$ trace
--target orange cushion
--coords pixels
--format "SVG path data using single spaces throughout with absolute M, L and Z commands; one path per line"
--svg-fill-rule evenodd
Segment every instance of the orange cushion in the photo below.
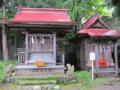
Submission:
M 37 67 L 40 66 L 44 67 L 45 65 L 45 61 L 36 61 L 36 65 Z

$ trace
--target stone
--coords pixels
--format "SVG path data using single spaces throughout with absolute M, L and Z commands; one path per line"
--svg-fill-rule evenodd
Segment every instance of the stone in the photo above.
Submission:
M 103 84 L 108 86 L 109 85 L 110 86 L 115 84 L 112 83 L 105 83 Z
M 24 87 L 24 90 L 29 90 L 29 87 L 25 86 L 27 87 Z
M 33 90 L 41 90 L 42 87 L 40 86 L 33 86 Z
M 52 88 L 58 90 L 59 90 L 60 86 L 59 88 L 59 85 L 57 85 Z
M 120 79 L 117 79 L 114 81 L 119 82 L 120 82 Z
M 6 78 L 8 78 L 12 75 L 12 71 L 11 73 L 13 66 L 13 64 L 10 64 L 6 67 L 4 67 L 3 72 L 4 72 L 4 76 L 2 77 Z
M 66 73 L 66 75 L 70 76 L 74 76 L 74 65 L 71 66 L 70 64 L 65 65 L 67 66 L 68 70 Z
M 71 81 L 74 83 L 78 82 L 77 81 L 76 79 Z
M 114 82 L 115 80 L 115 78 L 111 78 L 110 77 L 109 82 Z

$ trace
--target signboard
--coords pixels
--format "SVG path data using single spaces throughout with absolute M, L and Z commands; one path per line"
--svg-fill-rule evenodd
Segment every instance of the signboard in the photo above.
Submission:
M 95 54 L 96 53 L 92 52 L 90 54 L 90 60 L 92 60 L 92 81 L 94 78 L 94 67 L 93 62 L 95 59 Z
M 90 54 L 90 60 L 95 60 L 95 54 L 96 53 L 92 52 Z

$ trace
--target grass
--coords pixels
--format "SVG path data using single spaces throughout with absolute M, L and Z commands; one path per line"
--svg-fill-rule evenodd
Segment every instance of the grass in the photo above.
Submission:
M 18 61 L 16 60 L 3 60 L 5 61 L 1 60 L 0 61 L 0 82 L 2 82 L 4 73 L 3 69 L 5 68 L 3 67 L 6 67 L 10 64 L 14 64 L 12 65 L 16 66 Z
M 102 83 L 108 83 L 110 81 L 106 78 L 97 78 L 93 81 L 95 82 Z

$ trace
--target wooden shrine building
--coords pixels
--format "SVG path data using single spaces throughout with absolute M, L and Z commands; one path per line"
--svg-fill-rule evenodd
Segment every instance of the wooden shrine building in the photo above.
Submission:
M 100 76 L 100 74 L 109 75 L 118 75 L 118 66 L 117 49 L 117 42 L 119 38 L 120 40 L 120 31 L 114 30 L 113 30 L 103 22 L 100 18 L 99 14 L 97 13 L 95 13 L 92 17 L 85 22 L 83 26 L 83 29 L 79 31 L 75 37 L 71 39 L 72 43 L 73 41 L 76 46 L 77 50 L 77 66 L 82 68 L 88 71 L 92 70 L 91 69 L 91 64 L 92 62 L 90 60 L 90 52 L 94 52 L 95 53 L 95 57 L 94 66 L 96 71 Z
M 65 53 L 63 49 L 58 46 L 60 45 L 56 43 L 56 38 L 59 37 L 63 37 L 66 33 L 66 31 L 71 30 L 79 23 L 77 22 L 71 22 L 69 15 L 67 15 L 66 11 L 70 10 L 68 9 L 61 9 L 43 8 L 24 8 L 16 7 L 17 11 L 17 12 L 15 15 L 13 20 L 0 20 L 6 27 L 6 28 L 10 28 L 12 30 L 20 30 L 24 35 L 25 33 L 25 48 L 19 48 L 17 49 L 18 61 L 18 66 L 15 67 L 15 75 L 19 75 L 26 74 L 30 75 L 43 74 L 63 74 L 64 72 L 65 67 L 64 66 L 64 55 Z M 36 65 L 36 61 L 42 61 L 38 63 L 40 64 L 41 63 L 43 67 L 37 67 Z M 60 60 L 58 63 L 56 60 L 56 55 L 58 55 L 60 56 Z

